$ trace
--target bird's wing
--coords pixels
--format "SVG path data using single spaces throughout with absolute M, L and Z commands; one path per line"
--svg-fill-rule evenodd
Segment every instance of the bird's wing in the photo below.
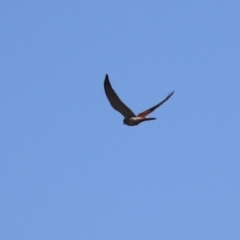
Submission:
M 138 114 L 137 116 L 141 117 L 145 117 L 146 116 L 156 109 L 157 108 L 159 107 L 165 102 L 173 95 L 174 91 L 169 94 L 168 95 L 166 98 L 156 105 L 152 107 L 149 109 L 145 110 L 145 111 Z
M 131 117 L 136 115 L 120 100 L 120 99 L 113 89 L 110 83 L 108 75 L 106 74 L 104 82 L 104 87 L 106 95 L 112 107 L 117 111 L 118 111 L 126 118 Z

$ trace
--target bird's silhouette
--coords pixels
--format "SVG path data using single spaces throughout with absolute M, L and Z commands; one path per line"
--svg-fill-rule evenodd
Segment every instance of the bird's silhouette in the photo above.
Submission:
M 156 105 L 142 112 L 137 115 L 134 114 L 132 110 L 123 103 L 116 93 L 112 87 L 107 74 L 106 74 L 104 82 L 104 87 L 106 95 L 112 107 L 117 111 L 121 113 L 124 117 L 123 123 L 129 126 L 134 126 L 144 121 L 154 120 L 157 118 L 146 118 L 146 116 L 162 105 L 165 102 L 173 95 L 174 91 L 169 94 L 166 98 Z

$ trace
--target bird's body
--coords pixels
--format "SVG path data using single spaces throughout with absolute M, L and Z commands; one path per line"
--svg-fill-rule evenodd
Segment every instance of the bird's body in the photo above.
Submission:
M 145 121 L 151 120 L 155 120 L 157 118 L 145 118 L 136 116 L 136 117 L 125 118 L 124 120 L 124 124 L 128 125 L 129 126 L 133 126 L 137 125 L 142 122 Z
M 134 126 L 144 121 L 154 120 L 157 118 L 147 118 L 145 117 L 165 102 L 172 96 L 174 92 L 171 92 L 166 98 L 156 105 L 142 112 L 136 116 L 132 111 L 132 110 L 125 105 L 120 99 L 113 89 L 110 83 L 108 75 L 106 74 L 104 82 L 104 87 L 106 95 L 112 107 L 117 111 L 121 113 L 124 117 L 123 123 L 129 126 Z

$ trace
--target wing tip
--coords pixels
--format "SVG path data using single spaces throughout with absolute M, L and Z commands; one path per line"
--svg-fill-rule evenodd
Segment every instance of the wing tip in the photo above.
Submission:
M 112 84 L 110 84 L 108 73 L 107 75 L 106 73 L 104 81 L 104 85 L 106 88 L 107 84 L 108 86 Z
M 105 81 L 109 81 L 109 77 L 107 73 L 105 76 Z
M 173 91 L 169 93 L 168 96 L 169 98 L 176 92 L 174 91 Z

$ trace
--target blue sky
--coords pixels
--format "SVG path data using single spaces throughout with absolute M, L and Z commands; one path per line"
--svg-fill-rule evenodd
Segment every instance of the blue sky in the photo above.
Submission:
M 234 1 L 44 1 L 8 1 L 2 0 L 0 4 L 1 49 L 0 60 L 0 135 L 0 193 L 0 238 L 6 240 L 48 239 L 149 240 L 189 239 L 194 240 L 240 240 L 240 150 L 239 146 L 240 140 L 240 67 L 240 1 Z M 143 123 L 136 127 L 123 126 L 123 117 L 111 107 L 104 93 L 103 82 L 106 73 L 119 96 L 136 114 L 159 102 L 171 91 L 176 91 L 171 99 L 150 115 L 158 120 Z

